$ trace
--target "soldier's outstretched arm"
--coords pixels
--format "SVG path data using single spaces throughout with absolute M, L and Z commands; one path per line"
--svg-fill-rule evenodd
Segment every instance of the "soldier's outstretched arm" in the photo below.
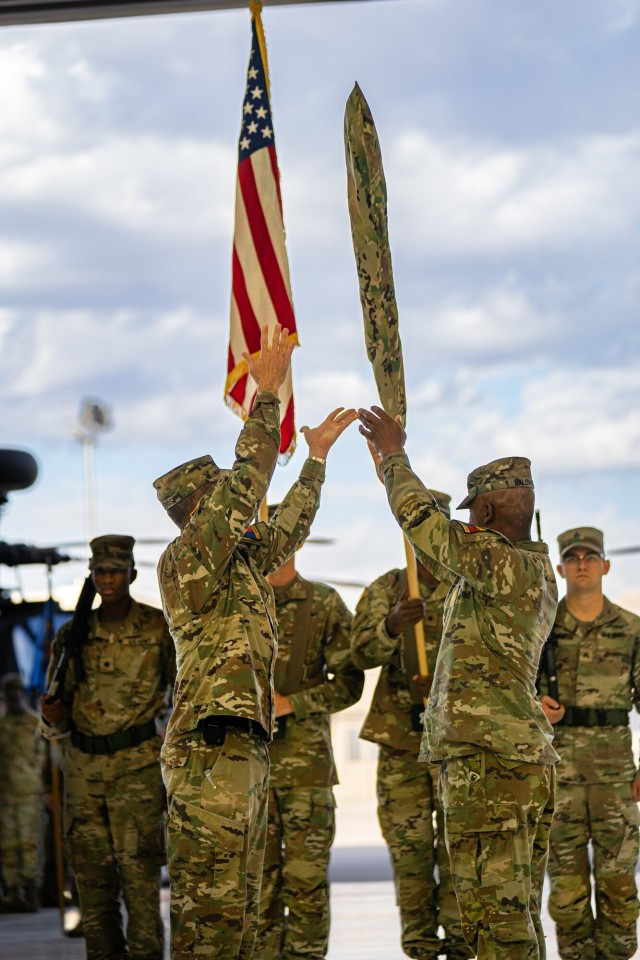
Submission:
M 452 574 L 461 577 L 481 592 L 489 596 L 499 596 L 504 600 L 521 595 L 539 578 L 539 571 L 535 561 L 513 547 L 509 540 L 497 532 L 471 527 L 456 520 L 449 520 L 441 513 L 435 500 L 428 489 L 412 470 L 403 448 L 406 437 L 402 426 L 379 407 L 374 406 L 369 410 L 359 409 L 360 431 L 375 448 L 380 458 L 379 472 L 383 475 L 389 504 L 396 519 L 415 548 L 419 559 L 436 561 Z M 487 577 L 484 571 L 490 566 L 493 576 Z
M 356 410 L 337 407 L 316 428 L 302 427 L 301 431 L 309 446 L 309 452 L 297 480 L 285 496 L 269 521 L 269 540 L 262 555 L 263 572 L 267 574 L 278 568 L 291 556 L 307 537 L 319 505 L 321 487 L 325 477 L 325 461 L 330 450 L 338 438 L 357 418 Z
M 256 357 L 246 354 L 245 359 L 258 387 L 255 403 L 242 429 L 236 445 L 236 458 L 231 470 L 222 470 L 208 491 L 202 497 L 174 547 L 170 548 L 180 573 L 185 573 L 185 596 L 192 594 L 192 609 L 197 610 L 204 596 L 197 583 L 190 580 L 196 570 L 202 567 L 216 578 L 223 572 L 235 547 L 244 534 L 267 491 L 277 461 L 280 439 L 278 391 L 288 372 L 294 343 L 288 340 L 288 331 L 276 323 L 270 343 L 266 325 L 262 328 L 260 353 Z

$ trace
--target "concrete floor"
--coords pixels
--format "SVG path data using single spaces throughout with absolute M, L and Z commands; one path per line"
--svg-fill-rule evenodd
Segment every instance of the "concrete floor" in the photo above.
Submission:
M 332 887 L 332 927 L 328 960 L 405 960 L 399 945 L 399 925 L 392 884 L 388 879 L 372 882 L 333 882 Z M 8 915 L 0 916 L 0 960 L 75 960 L 85 957 L 84 940 L 64 938 L 60 931 L 60 919 L 57 910 L 47 909 L 36 914 Z M 558 960 L 552 922 L 545 913 L 543 920 L 547 938 L 547 960 Z M 162 897 L 163 914 L 168 930 L 168 890 L 163 888 Z M 169 958 L 168 942 L 165 957 Z
M 370 882 L 337 882 L 332 885 L 332 929 L 328 960 L 405 960 L 399 945 L 400 929 L 395 905 L 393 885 L 390 881 Z M 61 935 L 59 913 L 53 909 L 45 909 L 36 914 L 0 915 L 0 960 L 73 960 L 85 957 L 84 940 L 66 938 Z M 168 928 L 168 890 L 163 889 L 163 914 Z M 556 950 L 550 950 L 548 960 L 557 960 Z M 169 958 L 168 943 L 165 957 Z

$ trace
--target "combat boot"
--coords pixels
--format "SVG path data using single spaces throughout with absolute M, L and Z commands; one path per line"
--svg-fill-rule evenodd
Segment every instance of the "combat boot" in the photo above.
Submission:
M 25 881 L 22 888 L 22 894 L 20 898 L 21 910 L 23 912 L 37 912 L 39 908 L 37 889 L 37 885 L 35 881 Z
M 0 902 L 0 912 L 5 913 L 9 913 L 20 912 L 20 898 L 18 888 L 7 886 L 4 890 L 3 896 Z

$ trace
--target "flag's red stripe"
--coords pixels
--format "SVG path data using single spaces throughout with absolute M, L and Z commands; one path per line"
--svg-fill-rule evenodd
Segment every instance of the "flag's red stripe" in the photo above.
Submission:
M 292 443 L 294 431 L 294 404 L 292 396 L 281 420 L 281 434 L 280 453 L 284 454 Z
M 245 406 L 247 382 L 247 375 L 243 375 L 229 392 L 229 394 L 240 406 Z
M 281 192 L 279 172 L 275 148 L 269 146 L 268 152 L 275 184 L 278 201 L 281 217 L 283 217 L 283 212 Z
M 293 312 L 286 288 L 273 247 L 257 189 L 253 168 L 249 158 L 240 163 L 238 169 L 238 177 L 256 253 L 261 267 L 264 280 L 280 323 L 292 333 L 296 330 Z
M 256 353 L 260 348 L 260 340 L 261 334 L 259 325 L 249 298 L 245 278 L 234 243 L 232 265 L 232 286 L 241 324 L 249 353 Z M 239 362 L 240 357 L 235 357 L 235 363 Z

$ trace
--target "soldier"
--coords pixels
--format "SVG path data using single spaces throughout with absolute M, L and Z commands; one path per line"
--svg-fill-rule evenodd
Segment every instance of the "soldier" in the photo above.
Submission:
M 88 960 L 114 960 L 127 957 L 143 960 L 162 960 L 164 936 L 160 910 L 160 868 L 165 861 L 163 818 L 164 798 L 159 759 L 161 740 L 156 731 L 156 718 L 165 712 L 168 689 L 175 676 L 175 659 L 172 641 L 161 611 L 133 600 L 129 587 L 136 577 L 133 554 L 134 538 L 121 535 L 105 535 L 91 541 L 90 571 L 102 605 L 88 616 L 86 644 L 69 663 L 61 696 L 53 700 L 45 694 L 40 698 L 44 735 L 49 738 L 69 737 L 64 757 L 65 793 L 65 833 L 79 896 Z M 71 623 L 65 623 L 54 640 L 48 679 L 49 683 L 68 642 Z M 126 906 L 128 921 L 125 935 L 120 912 L 120 894 Z
M 331 847 L 335 832 L 335 805 L 332 787 L 338 782 L 331 743 L 330 715 L 355 704 L 362 693 L 364 675 L 351 661 L 349 642 L 352 615 L 337 592 L 323 583 L 306 581 L 296 572 L 295 555 L 267 578 L 273 587 L 278 628 L 278 647 L 275 674 L 276 735 L 269 747 L 270 769 L 267 834 L 260 906 L 260 916 L 255 957 L 318 960 L 327 956 L 330 918 L 328 871 Z
M 400 910 L 403 950 L 408 957 L 434 959 L 443 952 L 451 960 L 463 960 L 470 955 L 463 937 L 444 839 L 444 816 L 437 796 L 438 764 L 418 765 L 425 687 L 420 681 L 414 625 L 422 619 L 429 670 L 432 674 L 442 634 L 444 602 L 451 584 L 438 579 L 423 563 L 417 563 L 421 599 L 409 599 L 406 570 L 392 569 L 372 583 L 359 599 L 353 626 L 351 644 L 353 661 L 362 668 L 382 667 L 369 712 L 360 736 L 379 745 L 377 779 L 378 819 L 392 858 L 397 902 Z M 431 490 L 440 510 L 449 518 L 449 495 Z M 443 943 L 437 934 L 440 924 L 446 935 Z
M 209 455 L 179 466 L 154 482 L 159 499 L 181 531 L 160 560 L 158 573 L 163 604 L 175 642 L 179 665 L 174 697 L 174 708 L 162 753 L 163 773 L 169 800 L 169 869 L 171 881 L 172 957 L 176 960 L 194 956 L 249 960 L 255 940 L 267 817 L 268 741 L 273 725 L 273 675 L 276 639 L 274 595 L 264 576 L 281 566 L 307 536 L 318 505 L 328 451 L 342 431 L 357 418 L 354 410 L 337 409 L 317 429 L 302 428 L 310 450 L 299 477 L 270 521 L 250 525 L 267 490 L 277 460 L 280 435 L 277 391 L 287 375 L 293 343 L 287 343 L 287 332 L 276 323 L 270 347 L 267 326 L 262 327 L 260 351 L 256 358 L 244 355 L 259 390 L 236 445 L 236 460 L 231 470 L 219 470 Z
M 628 713 L 632 706 L 640 707 L 640 618 L 614 604 L 603 594 L 602 579 L 610 570 L 610 562 L 605 559 L 603 532 L 590 526 L 565 531 L 558 538 L 560 564 L 557 569 L 568 585 L 565 599 L 561 600 L 542 662 L 549 668 L 548 653 L 552 658 L 551 681 L 542 673 L 540 681 L 542 707 L 555 728 L 555 745 L 560 755 L 556 809 L 550 836 L 549 872 L 551 881 L 549 912 L 555 922 L 559 954 L 565 960 L 623 960 L 634 955 L 637 945 L 638 900 L 635 877 L 638 854 L 638 802 L 640 798 L 640 771 L 636 771 L 632 753 Z M 595 919 L 591 907 L 592 871 L 595 891 Z M 593 846 L 593 869 L 589 857 L 589 839 Z
M 475 469 L 468 477 L 468 494 L 458 508 L 470 508 L 470 524 L 448 520 L 439 510 L 434 498 L 412 471 L 403 450 L 405 435 L 401 425 L 378 407 L 359 411 L 361 433 L 374 445 L 374 461 L 383 476 L 391 509 L 420 557 L 435 561 L 452 584 L 445 606 L 443 635 L 427 708 L 420 758 L 441 763 L 439 786 L 445 817 L 446 840 L 465 940 L 479 960 L 508 958 L 532 960 L 546 956 L 539 907 L 553 799 L 555 752 L 552 745 L 552 729 L 536 697 L 535 681 L 540 653 L 552 625 L 557 601 L 557 588 L 546 545 L 529 539 L 535 501 L 529 460 L 520 456 L 501 459 Z
M 0 753 L 3 765 L 3 773 L 0 779 L 0 875 L 3 897 L 0 906 L 3 911 L 34 912 L 38 909 L 37 891 L 39 868 L 39 856 L 43 831 L 42 780 L 44 753 L 39 732 L 39 716 L 28 706 L 21 678 L 15 673 L 2 678 L 7 713 L 0 720 Z

